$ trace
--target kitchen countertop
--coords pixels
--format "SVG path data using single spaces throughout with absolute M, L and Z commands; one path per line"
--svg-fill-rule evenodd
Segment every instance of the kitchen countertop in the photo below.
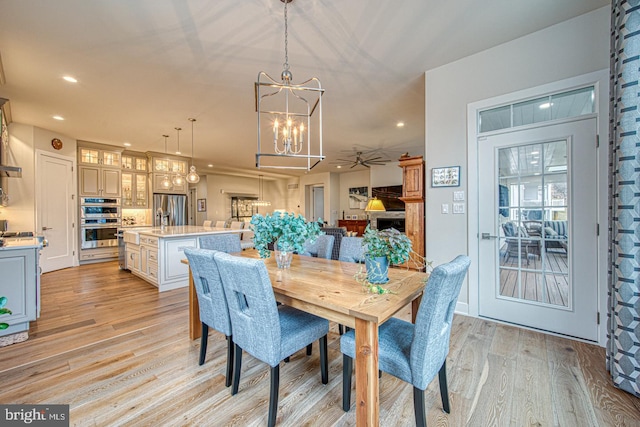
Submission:
M 21 249 L 40 248 L 44 247 L 42 243 L 39 239 L 35 238 L 8 238 L 3 240 L 4 244 L 0 248 L 0 250 L 16 250 Z
M 248 231 L 248 229 L 240 229 L 222 228 L 198 226 L 168 226 L 163 229 L 161 227 L 143 228 L 139 230 L 125 230 L 125 233 L 134 232 L 155 237 L 161 238 L 180 237 L 198 235 L 214 234 L 233 233 L 240 233 Z

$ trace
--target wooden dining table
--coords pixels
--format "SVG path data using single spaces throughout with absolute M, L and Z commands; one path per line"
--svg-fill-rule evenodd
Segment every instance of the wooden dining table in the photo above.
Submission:
M 408 269 L 393 268 L 389 270 L 389 281 L 384 287 L 392 292 L 385 294 L 369 294 L 354 277 L 360 271 L 364 271 L 364 265 L 317 258 L 294 255 L 290 269 L 278 269 L 273 257 L 264 260 L 270 277 L 276 300 L 281 303 L 288 305 L 355 329 L 356 353 L 355 361 L 356 383 L 356 425 L 361 426 L 379 426 L 378 347 L 378 326 L 390 318 L 408 304 L 412 303 L 412 322 L 415 320 L 428 274 Z M 200 338 L 201 328 L 197 296 L 190 275 L 190 339 Z M 254 249 L 233 255 L 258 259 L 258 253 Z

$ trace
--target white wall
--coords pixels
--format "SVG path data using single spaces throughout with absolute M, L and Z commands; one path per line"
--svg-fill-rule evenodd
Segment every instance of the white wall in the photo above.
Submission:
M 469 254 L 467 241 L 468 221 L 475 220 L 464 215 L 440 214 L 441 203 L 452 203 L 453 188 L 430 188 L 430 170 L 435 167 L 461 165 L 462 184 L 457 190 L 464 190 L 466 196 L 468 180 L 467 143 L 467 104 L 474 102 L 607 68 L 609 64 L 609 39 L 610 7 L 603 8 L 438 68 L 425 72 L 425 105 L 426 199 L 426 257 L 437 265 L 450 260 L 459 254 Z M 468 303 L 469 287 L 464 285 L 458 302 Z
M 368 187 L 368 195 L 371 196 L 370 177 L 370 173 L 368 169 L 365 170 L 339 174 L 340 180 L 339 198 L 340 200 L 339 205 L 340 209 L 338 213 L 338 218 L 342 219 L 343 215 L 351 215 L 356 214 L 360 216 L 365 214 L 364 209 L 351 209 L 349 203 L 349 188 L 358 187 Z
M 37 149 L 75 158 L 77 147 L 77 141 L 66 136 L 33 126 L 14 122 L 10 124 L 8 129 L 9 135 L 8 151 L 6 155 L 6 163 L 13 166 L 20 166 L 22 170 L 22 178 L 3 178 L 3 190 L 9 194 L 10 199 L 7 207 L 0 206 L 0 219 L 7 219 L 9 223 L 9 230 L 16 231 L 36 231 L 35 202 L 35 184 L 36 180 L 35 159 L 35 150 Z M 50 141 L 54 138 L 60 138 L 64 147 L 60 150 L 53 149 Z

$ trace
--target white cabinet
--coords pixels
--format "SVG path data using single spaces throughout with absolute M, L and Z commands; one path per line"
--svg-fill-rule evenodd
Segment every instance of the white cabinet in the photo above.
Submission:
M 139 244 L 133 243 L 131 239 L 126 244 L 125 250 L 126 268 L 134 274 L 159 287 L 158 278 L 158 238 L 144 235 L 139 235 Z M 130 235 L 133 233 L 127 233 Z
M 0 322 L 9 324 L 8 328 L 0 331 L 0 336 L 28 330 L 30 321 L 36 320 L 38 309 L 38 296 L 39 276 L 37 258 L 38 260 L 37 248 L 27 248 L 23 249 L 0 249 L 0 295 L 7 298 L 6 308 L 11 310 L 12 314 L 0 315 Z
M 186 194 L 187 190 L 187 184 L 186 180 L 183 180 L 183 183 L 179 185 L 173 183 L 171 174 L 166 174 L 152 173 L 153 185 L 153 192 L 156 193 L 182 194 Z M 168 176 L 168 180 L 164 178 Z
M 122 208 L 133 208 L 144 209 L 148 208 L 148 196 L 147 173 L 135 173 L 122 171 Z
M 122 153 L 122 169 L 127 170 L 139 172 L 147 172 L 147 158 L 142 156 L 137 156 L 133 154 L 128 154 L 133 152 Z
M 188 186 L 186 181 L 187 167 L 188 164 L 186 160 L 173 157 L 154 157 L 151 157 L 151 176 L 153 193 L 186 194 Z M 176 174 L 180 174 L 183 178 L 182 184 L 174 184 L 174 178 Z
M 121 197 L 121 173 L 119 169 L 104 168 L 100 166 L 79 166 L 79 190 L 80 196 L 117 197 Z
M 97 165 L 105 167 L 117 168 L 121 168 L 121 153 L 116 151 L 99 149 L 100 148 L 79 147 L 78 152 L 79 164 L 92 165 Z
M 125 268 L 134 273 L 140 273 L 139 255 L 140 251 L 140 246 L 136 244 L 127 243 L 125 247 Z

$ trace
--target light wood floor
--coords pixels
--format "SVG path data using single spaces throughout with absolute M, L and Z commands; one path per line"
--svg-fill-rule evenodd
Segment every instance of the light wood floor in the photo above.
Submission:
M 199 341 L 188 340 L 187 288 L 162 293 L 129 273 L 119 271 L 115 261 L 44 274 L 42 278 L 42 317 L 32 326 L 29 341 L 0 348 L 0 403 L 70 403 L 72 426 L 227 426 L 265 425 L 269 392 L 269 369 L 245 353 L 239 394 L 233 397 L 224 385 L 225 339 L 219 334 L 211 331 L 206 364 L 198 366 Z M 604 368 L 604 350 L 599 347 L 463 316 L 455 316 L 447 365 L 452 414 L 442 413 L 437 379 L 433 381 L 426 394 L 429 426 L 640 426 L 640 400 L 613 387 Z M 346 414 L 341 409 L 342 363 L 335 324 L 329 336 L 330 382 L 324 387 L 320 381 L 318 348 L 308 358 L 303 351 L 293 355 L 290 363 L 281 365 L 279 424 L 285 426 L 346 426 L 355 424 L 354 407 Z M 411 387 L 387 374 L 380 381 L 380 414 L 382 426 L 409 426 L 414 424 Z

